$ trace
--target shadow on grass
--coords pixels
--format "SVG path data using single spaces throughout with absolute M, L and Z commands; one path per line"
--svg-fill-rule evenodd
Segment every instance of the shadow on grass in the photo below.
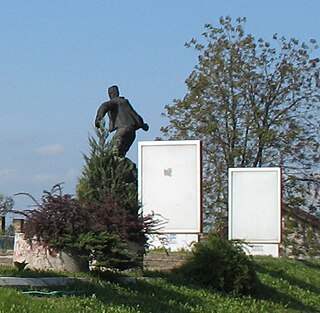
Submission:
M 278 279 L 282 279 L 286 281 L 291 285 L 296 286 L 304 290 L 308 290 L 316 294 L 320 294 L 320 288 L 314 285 L 301 280 L 289 275 L 285 271 L 281 270 L 272 270 L 259 266 L 257 266 L 257 271 L 261 273 L 267 274 L 272 277 Z
M 280 303 L 284 306 L 290 309 L 300 310 L 302 312 L 318 312 L 320 310 L 305 304 L 295 297 L 289 294 L 288 290 L 281 291 L 274 287 L 269 286 L 259 281 L 254 295 L 253 297 L 258 300 L 270 300 L 276 303 Z M 291 276 L 286 272 L 282 269 L 276 270 L 272 270 L 258 264 L 256 264 L 257 273 L 265 274 L 275 280 L 281 280 L 294 287 L 297 287 L 304 290 L 308 290 L 315 294 L 320 294 L 320 289 L 317 287 Z
M 271 301 L 284 307 L 285 308 L 297 310 L 300 312 L 308 312 L 313 313 L 319 312 L 319 309 L 305 303 L 296 297 L 290 294 L 290 291 L 286 290 L 280 290 L 263 283 L 258 279 L 256 287 L 254 291 L 249 295 L 254 299 L 260 301 L 262 300 L 267 301 Z M 316 295 L 320 295 L 320 290 L 319 288 L 289 275 L 284 271 L 277 271 L 268 269 L 262 265 L 256 264 L 256 269 L 258 273 L 262 273 L 268 275 L 274 279 L 281 279 L 287 282 L 292 286 L 296 286 L 304 290 L 308 290 Z M 197 286 L 191 285 L 181 279 L 181 276 L 167 273 L 168 274 L 159 272 L 160 273 L 155 274 L 159 276 L 161 275 L 171 283 L 178 285 L 183 283 L 189 288 L 197 288 Z M 213 290 L 212 292 L 217 292 L 226 296 L 233 299 L 237 298 L 237 296 Z M 311 261 L 308 265 L 312 266 L 314 265 Z M 202 286 L 203 289 L 207 287 Z
M 229 305 L 231 300 L 235 303 L 242 297 L 224 293 L 186 282 L 178 275 L 174 273 L 160 272 L 155 273 L 148 273 L 154 278 L 146 281 L 137 281 L 133 283 L 121 283 L 117 282 L 119 277 L 115 276 L 111 276 L 100 279 L 100 284 L 87 282 L 77 285 L 77 288 L 89 295 L 95 294 L 98 299 L 107 306 L 126 306 L 132 308 L 138 308 L 140 312 L 168 312 L 187 313 L 199 310 L 203 312 L 209 312 L 213 311 L 217 304 L 214 299 L 228 298 Z M 300 312 L 305 312 L 316 313 L 318 310 L 301 302 L 300 300 L 289 294 L 286 291 L 282 292 L 272 287 L 259 283 L 255 293 L 251 295 L 251 298 L 260 301 L 271 301 L 284 307 L 285 308 L 297 310 Z M 207 295 L 211 293 L 213 295 L 207 300 Z M 205 296 L 200 290 L 206 290 Z M 267 272 L 269 275 L 273 273 Z
M 92 273 L 92 277 L 68 287 L 66 290 L 75 291 L 74 295 L 78 297 L 93 295 L 107 307 L 113 306 L 118 307 L 127 307 L 143 313 L 152 312 L 168 312 L 187 313 L 196 311 L 207 312 L 213 311 L 217 301 L 225 296 L 232 301 L 241 298 L 230 294 L 226 294 L 189 283 L 176 273 L 164 272 L 150 272 L 146 275 L 152 279 L 146 280 L 137 280 L 132 283 L 119 282 L 120 274 L 108 273 L 100 273 L 96 276 Z M 310 305 L 304 303 L 299 299 L 290 294 L 289 290 L 282 290 L 266 285 L 268 284 L 259 283 L 255 293 L 251 295 L 252 299 L 270 301 L 283 307 L 297 311 L 314 313 L 319 311 Z M 257 272 L 261 274 L 266 275 L 272 279 L 285 281 L 286 285 L 296 286 L 302 289 L 307 290 L 315 294 L 320 294 L 319 288 L 289 275 L 285 270 L 285 265 L 275 270 L 276 267 L 263 264 L 256 264 Z M 317 264 L 304 262 L 305 266 L 318 270 Z M 37 271 L 38 277 L 48 276 L 48 272 L 42 273 Z M 64 276 L 60 273 L 50 273 L 54 276 Z M 26 271 L 25 274 L 30 275 L 35 273 Z
M 88 295 L 95 294 L 98 300 L 105 304 L 107 306 L 125 306 L 129 308 L 135 308 L 139 310 L 139 312 L 168 312 L 187 313 L 194 312 L 194 308 L 201 306 L 203 300 L 193 294 L 187 295 L 183 286 L 176 286 L 168 284 L 164 279 L 158 278 L 157 281 L 153 280 L 142 281 L 138 280 L 133 283 L 127 283 L 117 282 L 116 284 L 117 278 L 113 282 L 104 280 L 99 280 L 100 283 L 94 282 L 82 282 L 72 287 L 75 290 L 83 291 Z
M 298 262 L 308 267 L 313 269 L 320 270 L 320 263 L 317 263 L 311 262 L 308 260 L 299 260 L 296 262 Z

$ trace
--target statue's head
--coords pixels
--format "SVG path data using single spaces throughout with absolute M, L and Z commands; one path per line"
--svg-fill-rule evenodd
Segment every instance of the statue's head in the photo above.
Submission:
M 111 99 L 112 99 L 119 96 L 119 88 L 115 85 L 114 85 L 108 88 L 108 94 L 110 98 Z

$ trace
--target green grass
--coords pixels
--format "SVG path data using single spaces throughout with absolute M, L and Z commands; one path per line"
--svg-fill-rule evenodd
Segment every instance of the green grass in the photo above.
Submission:
M 297 261 L 286 259 L 258 258 L 255 261 L 259 278 L 261 282 L 255 294 L 250 296 L 239 297 L 192 285 L 186 285 L 177 277 L 163 273 L 153 274 L 154 278 L 149 280 L 140 280 L 135 283 L 126 284 L 111 282 L 109 277 L 98 277 L 88 276 L 88 281 L 69 287 L 75 291 L 82 291 L 82 295 L 70 295 L 43 297 L 38 297 L 24 294 L 20 291 L 8 288 L 0 288 L 0 313 L 9 312 L 30 313 L 37 312 L 46 313 L 57 312 L 61 313 L 74 312 L 80 313 L 125 312 L 175 312 L 179 313 L 202 312 L 208 313 L 213 312 L 227 313 L 232 312 L 246 313 L 255 312 L 307 312 L 320 312 L 320 260 L 306 261 Z M 4 272 L 0 267 L 0 275 L 9 276 L 10 271 L 7 267 Z M 25 272 L 32 277 L 32 271 Z M 18 275 L 13 268 L 12 273 Z

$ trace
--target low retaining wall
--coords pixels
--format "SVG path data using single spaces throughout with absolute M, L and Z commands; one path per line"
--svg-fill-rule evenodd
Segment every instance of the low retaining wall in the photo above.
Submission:
M 178 267 L 184 263 L 187 259 L 189 255 L 188 253 L 174 252 L 152 252 L 152 251 L 147 253 L 144 257 L 143 265 L 145 270 L 171 270 Z
M 0 265 L 11 266 L 13 265 L 13 250 L 1 249 L 0 250 Z
M 79 262 L 73 258 L 69 255 L 63 252 L 62 253 L 58 252 L 53 249 L 49 249 L 44 246 L 40 244 L 35 239 L 30 243 L 24 239 L 24 233 L 16 233 L 15 237 L 15 241 L 13 257 L 14 262 L 24 263 L 28 263 L 28 268 L 32 269 L 43 270 L 66 271 L 73 272 L 77 272 L 82 271 L 86 269 L 84 264 Z
M 24 239 L 24 233 L 16 233 L 13 255 L 8 255 L 8 265 L 12 265 L 13 262 L 28 263 L 28 268 L 32 269 L 77 272 L 87 270 L 87 266 L 79 262 L 65 253 L 58 252 L 53 249 L 49 249 L 39 243 L 34 239 L 31 244 Z M 176 252 L 153 252 L 151 251 L 146 254 L 143 259 L 143 266 L 145 270 L 171 270 L 178 267 L 186 261 L 189 255 L 188 253 Z

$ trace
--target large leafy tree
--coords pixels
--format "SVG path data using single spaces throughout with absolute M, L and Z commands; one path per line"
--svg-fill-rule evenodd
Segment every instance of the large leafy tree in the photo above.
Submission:
M 169 118 L 169 124 L 161 129 L 165 137 L 171 139 L 201 139 L 203 143 L 203 163 L 205 220 L 211 223 L 213 219 L 215 228 L 225 234 L 226 228 L 227 202 L 227 172 L 229 167 L 248 167 L 281 166 L 283 170 L 283 191 L 284 201 L 294 206 L 306 206 L 310 200 L 310 191 L 316 189 L 319 182 L 316 172 L 319 156 L 319 113 L 320 87 L 318 78 L 319 74 L 319 58 L 312 57 L 317 46 L 316 41 L 312 39 L 308 44 L 299 42 L 296 38 L 286 39 L 275 34 L 270 43 L 262 39 L 256 39 L 250 34 L 246 34 L 244 29 L 245 19 L 238 18 L 234 23 L 230 17 L 220 19 L 219 28 L 207 23 L 201 42 L 193 38 L 186 46 L 195 48 L 198 54 L 198 63 L 186 81 L 188 91 L 184 98 L 174 100 L 172 104 L 165 106 L 165 116 Z

